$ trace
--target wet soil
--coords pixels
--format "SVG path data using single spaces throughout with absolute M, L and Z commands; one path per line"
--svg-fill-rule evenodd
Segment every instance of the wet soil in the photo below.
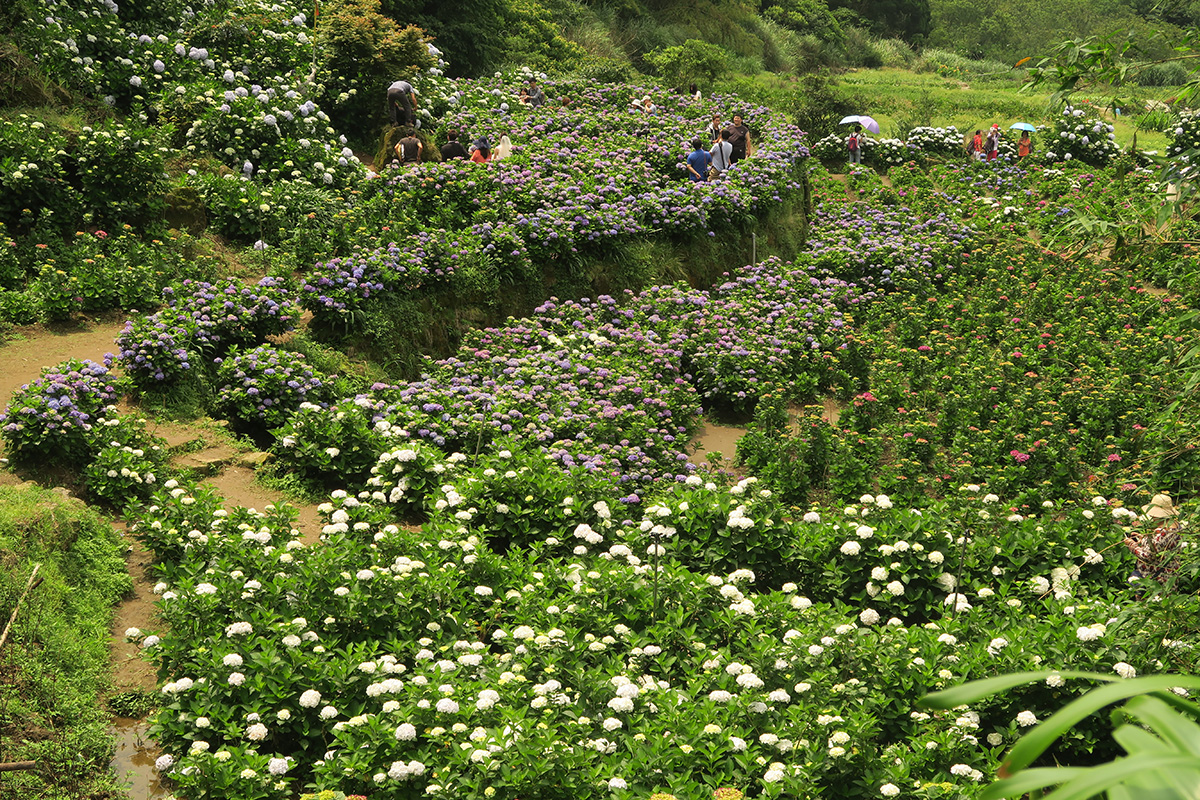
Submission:
M 114 739 L 116 750 L 111 767 L 121 781 L 127 786 L 131 800 L 160 800 L 171 796 L 170 790 L 160 781 L 154 764 L 161 752 L 148 735 L 150 725 L 146 720 L 115 717 L 110 729 Z
M 125 532 L 123 523 L 114 523 L 114 527 L 121 529 L 129 546 L 127 565 L 133 581 L 133 592 L 116 607 L 111 628 L 110 649 L 112 664 L 112 694 L 130 691 L 155 691 L 157 683 L 154 667 L 142 657 L 138 643 L 125 641 L 124 632 L 133 626 L 147 632 L 162 628 L 154 603 L 157 598 L 151 590 L 156 581 L 152 570 L 153 556 L 144 546 Z

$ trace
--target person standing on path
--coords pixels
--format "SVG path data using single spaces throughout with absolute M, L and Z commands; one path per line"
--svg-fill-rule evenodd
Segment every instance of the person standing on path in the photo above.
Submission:
M 731 144 L 732 148 L 731 163 L 735 163 L 746 157 L 747 150 L 750 145 L 750 130 L 744 123 L 742 115 L 735 113 L 731 125 L 725 129 L 725 140 Z
M 854 127 L 847 140 L 847 146 L 849 157 L 849 161 L 851 165 L 861 164 L 861 150 L 862 130 L 861 125 L 856 124 Z
M 1023 158 L 1028 156 L 1032 153 L 1033 147 L 1029 131 L 1023 131 L 1018 143 L 1018 157 Z
M 712 118 L 711 125 L 707 130 L 707 134 L 710 142 L 714 144 L 720 140 L 723 129 L 720 113 L 715 113 Z
M 719 137 L 710 150 L 711 162 L 717 174 L 721 174 L 728 170 L 732 164 L 732 146 L 729 142 L 725 141 L 725 133 L 723 130 L 718 132 Z
M 402 80 L 397 80 L 388 87 L 387 94 L 391 123 L 393 127 L 400 125 L 410 126 L 415 125 L 415 105 L 414 98 L 417 93 L 409 82 Z
M 706 182 L 708 170 L 712 162 L 712 157 L 703 147 L 701 140 L 697 138 L 692 143 L 694 150 L 688 157 L 686 163 L 689 176 L 693 182 Z
M 988 161 L 993 161 L 998 155 L 998 149 L 1001 136 L 998 123 L 993 125 L 989 132 L 985 145 Z
M 458 140 L 458 130 L 452 128 L 447 131 L 448 142 L 440 148 L 441 157 L 443 161 L 455 159 L 468 159 L 468 154 L 466 149 Z
M 968 151 L 972 159 L 983 160 L 985 156 L 984 149 L 984 140 L 981 129 L 977 129 L 972 140 L 968 147 Z

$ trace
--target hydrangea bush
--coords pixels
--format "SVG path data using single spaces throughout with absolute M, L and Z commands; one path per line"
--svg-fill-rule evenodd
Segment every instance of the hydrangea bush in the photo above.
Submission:
M 164 308 L 155 313 L 129 320 L 117 342 L 120 352 L 119 360 L 127 375 L 142 389 L 180 382 L 207 359 L 218 358 L 233 346 L 258 344 L 268 336 L 292 330 L 301 313 L 289 282 L 268 276 L 252 288 L 233 278 L 215 284 L 188 280 L 163 290 Z
M 1107 166 L 1121 151 L 1116 143 L 1112 125 L 1098 118 L 1089 118 L 1083 109 L 1067 105 L 1056 120 L 1054 132 L 1057 138 L 1041 156 L 1046 162 L 1064 162 L 1075 160 L 1094 166 Z
M 102 364 L 87 360 L 72 359 L 44 370 L 40 378 L 22 387 L 14 396 L 0 419 L 3 440 L 10 457 L 19 462 L 81 466 L 90 460 L 102 435 L 98 425 L 104 409 L 118 400 L 124 389 L 122 380 L 110 372 L 111 356 Z
M 235 347 L 218 364 L 216 376 L 217 395 L 215 408 L 225 417 L 243 424 L 269 429 L 279 427 L 302 404 L 321 400 L 326 392 L 326 381 L 294 354 L 268 345 L 262 345 L 245 351 Z
M 911 698 L 973 677 L 1024 668 L 1031 662 L 1128 674 L 1159 669 L 1149 652 L 1134 658 L 1140 621 L 1118 621 L 1132 556 L 1104 545 L 1138 516 L 1104 500 L 1020 518 L 1006 517 L 1000 499 L 969 485 L 947 503 L 918 513 L 872 495 L 838 512 L 811 512 L 789 519 L 751 479 L 728 488 L 699 481 L 665 486 L 634 509 L 615 499 L 573 493 L 569 481 L 509 506 L 529 457 L 518 450 L 477 460 L 421 445 L 391 450 L 363 492 L 335 492 L 325 507 L 324 546 L 303 545 L 286 509 L 224 511 L 213 495 L 171 483 L 156 495 L 136 530 L 169 558 L 157 589 L 170 630 L 147 647 L 169 676 L 156 731 L 167 752 L 158 765 L 198 798 L 220 791 L 274 798 L 301 784 L 317 790 L 405 796 L 540 795 L 550 784 L 584 797 L 633 797 L 668 790 L 679 796 L 704 796 L 723 786 L 767 797 L 877 797 L 882 787 L 945 782 L 969 797 L 1009 743 L 1077 691 L 1060 678 L 1026 688 L 1006 702 L 930 714 L 911 707 Z M 734 560 L 767 530 L 787 530 L 777 561 L 800 580 L 712 563 L 717 552 Z M 1081 725 L 1071 746 L 1085 753 L 1101 746 L 1099 729 Z M 394 515 L 418 507 L 429 519 L 420 530 L 399 525 Z M 1025 634 L 1031 612 L 1045 621 L 1050 642 Z M 519 548 L 503 533 L 524 519 L 531 537 Z M 995 561 L 996 542 L 1012 557 Z

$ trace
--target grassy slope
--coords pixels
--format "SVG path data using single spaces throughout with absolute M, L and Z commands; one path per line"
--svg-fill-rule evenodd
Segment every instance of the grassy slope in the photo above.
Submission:
M 97 700 L 108 684 L 109 662 L 108 639 L 112 605 L 131 587 L 119 536 L 101 516 L 81 503 L 43 489 L 4 486 L 0 488 L 0 620 L 6 621 L 35 563 L 42 563 L 38 576 L 45 580 L 28 593 L 0 657 L 0 761 L 37 760 L 38 770 L 0 775 L 0 797 L 83 798 L 102 800 L 123 797 L 108 770 L 113 744 L 106 732 L 108 717 Z
M 1020 93 L 1021 82 L 1014 80 L 979 79 L 965 76 L 961 79 L 941 77 L 935 73 L 919 73 L 898 69 L 851 71 L 839 77 L 841 86 L 871 99 L 871 106 L 863 111 L 879 120 L 883 135 L 902 136 L 912 124 L 954 125 L 963 131 L 986 127 L 997 121 L 1005 128 L 1017 120 L 1046 125 L 1053 120 L 1048 105 L 1050 92 Z M 1137 132 L 1139 149 L 1165 149 L 1166 137 L 1159 131 Z M 1129 117 L 1121 116 L 1114 121 L 1118 141 L 1124 148 L 1131 143 L 1135 129 Z M 1097 94 L 1078 98 L 1100 104 L 1108 102 Z M 1158 92 L 1165 95 L 1175 90 L 1169 88 Z

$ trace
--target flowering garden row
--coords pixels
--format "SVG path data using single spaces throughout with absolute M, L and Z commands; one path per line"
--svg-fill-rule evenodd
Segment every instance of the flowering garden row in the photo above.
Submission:
M 697 477 L 659 488 L 632 507 L 578 470 L 571 481 L 545 456 L 514 448 L 475 458 L 415 443 L 384 453 L 361 493 L 335 492 L 326 506 L 325 544 L 303 545 L 285 509 L 225 511 L 208 491 L 168 482 L 156 495 L 136 528 L 164 559 L 158 591 L 170 633 L 129 632 L 169 671 L 157 734 L 168 753 L 158 763 L 193 797 L 281 797 L 301 787 L 385 796 L 644 797 L 656 790 L 697 799 L 724 785 L 758 796 L 839 797 L 971 793 L 1014 737 L 1080 689 L 1059 679 L 968 710 L 930 714 L 912 705 L 921 694 L 962 680 L 1042 663 L 1129 674 L 1160 669 L 1188 646 L 1163 639 L 1152 621 L 1122 608 L 1133 563 L 1116 527 L 1138 516 L 1099 498 L 1083 507 L 1053 507 L 1019 518 L 974 486 L 923 512 L 894 508 L 888 497 L 865 497 L 840 512 L 797 516 L 751 478 L 725 488 Z M 1060 755 L 1104 752 L 1096 727 L 1084 726 Z M 761 573 L 740 567 L 749 542 L 772 555 Z M 426 521 L 419 531 L 399 521 L 414 515 Z

